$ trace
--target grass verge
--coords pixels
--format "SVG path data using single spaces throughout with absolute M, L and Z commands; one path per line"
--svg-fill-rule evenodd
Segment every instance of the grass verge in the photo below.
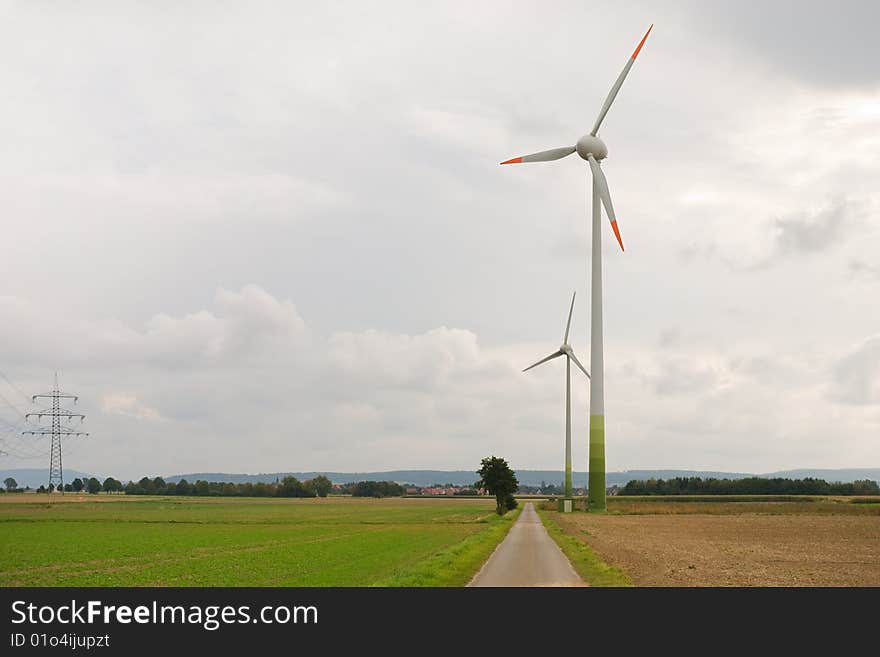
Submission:
M 566 533 L 552 518 L 555 513 L 540 508 L 536 509 L 547 531 L 570 561 L 575 570 L 590 586 L 601 587 L 627 587 L 633 585 L 631 579 L 625 572 L 618 568 L 605 563 L 586 543 Z
M 480 568 L 507 534 L 523 509 L 521 504 L 517 509 L 502 516 L 493 513 L 484 520 L 488 528 L 461 541 L 375 584 L 381 587 L 459 587 L 467 585 Z

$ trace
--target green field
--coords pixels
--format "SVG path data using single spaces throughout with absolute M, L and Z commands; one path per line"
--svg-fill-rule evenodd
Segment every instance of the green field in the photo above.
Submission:
M 3 546 L 0 552 L 0 586 L 458 586 L 466 584 L 505 535 L 516 513 L 500 518 L 493 513 L 494 500 L 447 500 L 327 498 L 321 499 L 197 498 L 137 498 L 118 496 L 67 496 L 63 499 L 29 496 L 5 496 L 0 505 Z

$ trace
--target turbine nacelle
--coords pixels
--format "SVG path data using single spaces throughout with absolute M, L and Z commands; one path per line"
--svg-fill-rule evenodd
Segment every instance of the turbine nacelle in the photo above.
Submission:
M 579 139 L 576 144 L 576 151 L 582 159 L 587 160 L 591 154 L 597 161 L 601 161 L 607 157 L 608 151 L 604 141 L 598 137 L 590 134 L 586 134 Z

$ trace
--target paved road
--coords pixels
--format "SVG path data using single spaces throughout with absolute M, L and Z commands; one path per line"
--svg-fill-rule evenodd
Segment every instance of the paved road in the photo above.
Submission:
M 568 560 L 547 532 L 531 503 L 526 503 L 521 515 L 508 534 L 468 586 L 483 587 L 575 586 L 585 586 L 584 582 L 576 573 Z

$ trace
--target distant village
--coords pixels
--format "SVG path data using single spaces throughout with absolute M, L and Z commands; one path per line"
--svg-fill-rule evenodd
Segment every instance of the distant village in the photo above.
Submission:
M 428 486 L 422 487 L 410 484 L 403 484 L 405 496 L 444 497 L 464 496 L 487 495 L 487 491 L 476 489 L 470 486 L 461 486 L 450 484 Z M 520 485 L 516 494 L 525 495 L 556 496 L 564 493 L 563 486 L 552 484 L 543 483 L 539 486 Z M 573 495 L 578 496 L 587 496 L 587 490 L 582 487 L 573 489 Z M 618 495 L 619 487 L 615 485 L 607 489 L 607 495 Z M 344 492 L 345 485 L 334 485 L 334 489 L 338 486 L 340 492 Z

